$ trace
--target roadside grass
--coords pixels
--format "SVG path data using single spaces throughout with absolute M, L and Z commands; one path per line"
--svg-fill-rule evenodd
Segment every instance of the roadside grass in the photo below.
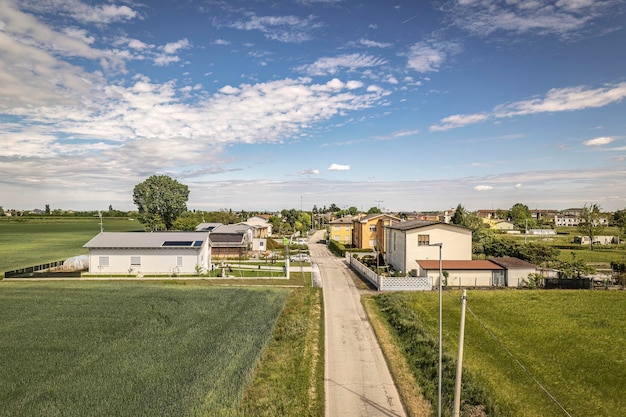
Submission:
M 19 218 L 14 220 L 3 219 L 0 224 L 0 275 L 7 271 L 28 267 L 39 264 L 63 260 L 73 256 L 87 254 L 88 250 L 81 247 L 100 232 L 99 218 Z M 108 218 L 104 220 L 105 231 L 143 231 L 142 225 L 135 220 L 117 218 L 113 219 Z
M 401 348 L 401 343 L 397 333 L 395 333 L 390 325 L 385 319 L 379 305 L 371 295 L 363 295 L 361 300 L 380 345 L 384 356 L 402 400 L 402 402 L 409 417 L 428 417 L 432 415 L 433 408 L 430 403 L 423 395 L 419 386 L 416 381 L 409 365 L 408 359 Z
M 620 416 L 626 408 L 626 400 L 623 395 L 623 382 L 626 378 L 625 323 L 626 291 L 482 291 L 468 291 L 462 401 L 484 403 L 490 416 L 540 417 L 565 415 L 561 405 L 571 416 Z M 431 403 L 436 404 L 438 309 L 438 294 L 434 292 L 390 293 L 374 297 L 385 316 L 397 334 L 417 380 Z M 460 291 L 445 291 L 443 302 L 444 383 L 443 392 L 444 415 L 451 415 L 460 314 Z M 559 406 L 534 382 L 533 377 L 559 402 Z M 497 336 L 497 342 L 489 333 Z
M 266 288 L 214 288 L 202 286 L 124 283 L 63 282 L 45 283 L 3 282 L 0 286 L 0 400 L 3 416 L 15 417 L 40 415 L 65 417 L 106 415 L 125 416 L 238 416 L 244 389 L 250 382 L 259 359 L 270 339 L 276 322 L 291 291 Z M 298 303 L 294 313 L 287 312 L 286 317 L 302 314 Z M 305 346 L 316 345 L 307 339 Z
M 272 339 L 264 353 L 260 365 L 257 369 L 252 385 L 246 390 L 241 411 L 243 415 L 264 417 L 285 416 L 324 416 L 324 347 L 322 291 L 318 288 L 301 288 L 293 290 L 292 296 L 288 300 L 274 330 Z

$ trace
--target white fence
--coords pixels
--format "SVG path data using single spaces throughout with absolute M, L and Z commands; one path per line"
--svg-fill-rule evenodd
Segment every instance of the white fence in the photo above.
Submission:
M 392 277 L 380 276 L 348 253 L 346 253 L 346 259 L 350 266 L 360 275 L 372 284 L 379 291 L 408 290 L 417 291 L 415 290 L 433 290 L 433 283 L 431 277 L 414 277 L 410 276 L 402 277 Z

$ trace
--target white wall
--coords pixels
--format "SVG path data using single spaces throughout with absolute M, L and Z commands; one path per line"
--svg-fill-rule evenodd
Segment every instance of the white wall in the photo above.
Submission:
M 449 275 L 447 281 L 447 286 L 452 288 L 459 287 L 472 287 L 476 286 L 481 287 L 488 287 L 492 286 L 492 271 L 488 270 L 465 270 L 453 271 L 448 270 Z M 427 274 L 433 281 L 434 285 L 437 285 L 439 276 L 439 270 L 430 270 Z
M 430 244 L 443 243 L 441 255 L 442 260 L 472 260 L 472 233 L 470 229 L 451 227 L 440 224 L 433 225 L 405 231 L 393 229 L 387 229 L 387 262 L 396 269 L 405 272 L 418 268 L 416 260 L 439 260 L 439 247 L 434 246 L 418 245 L 418 235 L 428 235 Z
M 89 274 L 128 274 L 131 268 L 130 274 L 163 274 L 167 275 L 178 274 L 196 274 L 196 265 L 200 265 L 205 271 L 209 269 L 210 257 L 207 244 L 200 248 L 169 249 L 91 249 L 89 256 Z M 100 266 L 100 257 L 108 257 L 109 266 Z M 140 257 L 140 265 L 131 265 L 131 257 Z M 181 262 L 179 266 L 179 257 Z

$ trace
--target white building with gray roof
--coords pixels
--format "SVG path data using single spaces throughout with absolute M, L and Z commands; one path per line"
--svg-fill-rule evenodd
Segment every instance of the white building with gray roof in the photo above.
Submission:
M 89 274 L 121 275 L 176 275 L 180 274 L 189 275 L 208 270 L 211 264 L 211 253 L 208 232 L 102 232 L 82 246 L 89 250 Z

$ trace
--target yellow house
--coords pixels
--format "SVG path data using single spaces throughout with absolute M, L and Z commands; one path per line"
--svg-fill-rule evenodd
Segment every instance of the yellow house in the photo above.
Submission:
M 329 222 L 329 238 L 345 245 L 352 245 L 353 225 L 353 216 L 346 216 Z
M 401 219 L 387 214 L 370 214 L 353 221 L 353 228 L 352 243 L 355 248 L 377 250 L 385 253 L 385 234 L 384 227 L 401 221 Z

